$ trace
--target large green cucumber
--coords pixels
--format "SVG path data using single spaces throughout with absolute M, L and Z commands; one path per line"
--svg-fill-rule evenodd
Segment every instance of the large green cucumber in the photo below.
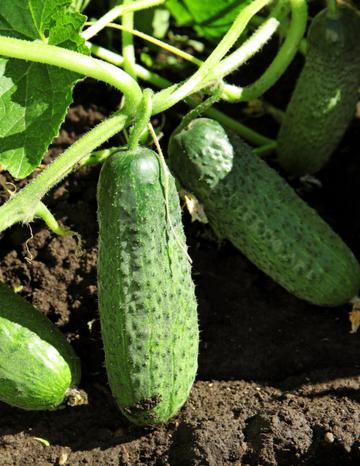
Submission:
M 218 122 L 207 119 L 198 119 L 191 122 L 186 128 L 172 136 L 169 144 L 170 167 L 183 186 L 195 194 L 203 204 L 207 216 L 211 225 L 219 236 L 228 239 L 262 270 L 294 295 L 315 304 L 325 306 L 334 306 L 346 303 L 357 294 L 360 284 L 360 266 L 350 250 L 317 213 L 303 202 L 283 179 L 262 160 L 251 152 L 251 148 L 236 135 L 224 129 Z
M 164 194 L 166 185 L 164 169 L 153 150 L 139 148 L 135 150 L 121 151 L 109 157 L 103 165 L 98 184 L 98 207 L 99 241 L 98 276 L 99 308 L 107 374 L 112 392 L 123 414 L 136 424 L 156 424 L 167 421 L 186 401 L 196 374 L 198 349 L 198 328 L 196 304 L 190 268 L 185 251 L 185 239 L 183 231 L 179 201 L 173 178 L 169 172 L 168 187 L 168 218 Z
M 72 348 L 63 335 L 48 318 L 41 314 L 26 301 L 0 282 L 0 400 L 17 407 L 28 410 L 45 410 L 52 409 L 60 405 L 71 392 L 72 386 L 77 384 L 80 379 L 80 363 Z
M 355 113 L 357 99 L 360 82 L 360 15 L 348 6 L 338 6 L 339 14 L 336 19 L 329 17 L 326 10 L 321 11 L 313 20 L 308 35 L 308 48 L 304 67 L 298 79 L 278 135 L 278 163 L 289 173 L 295 175 L 313 174 L 324 166 L 336 148 Z

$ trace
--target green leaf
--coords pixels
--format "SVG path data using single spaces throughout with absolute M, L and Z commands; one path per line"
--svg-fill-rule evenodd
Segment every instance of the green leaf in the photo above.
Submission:
M 154 8 L 151 8 L 144 10 L 135 13 L 135 23 L 136 29 L 160 39 L 164 38 L 168 30 L 169 24 L 170 12 L 165 8 L 158 7 Z
M 191 13 L 187 8 L 184 1 L 180 0 L 169 0 L 166 2 L 166 6 L 169 10 L 176 20 L 178 25 L 180 26 L 192 24 L 194 21 L 194 19 Z
M 81 78 L 78 74 L 59 68 L 21 60 L 0 58 L 0 165 L 7 170 L 16 178 L 23 178 L 32 172 L 40 163 L 52 140 L 58 133 L 72 99 L 72 90 L 75 84 Z M 0 17 L 0 35 L 28 40 L 36 40 L 89 54 L 79 33 L 86 18 L 72 9 L 69 0 L 1 0 Z
M 192 25 L 197 32 L 210 39 L 217 40 L 225 34 L 230 27 L 237 15 L 250 1 L 248 0 L 167 0 L 166 6 L 174 17 L 179 25 Z

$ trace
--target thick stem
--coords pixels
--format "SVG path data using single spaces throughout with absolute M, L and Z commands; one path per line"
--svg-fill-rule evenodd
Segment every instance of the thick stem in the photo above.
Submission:
M 253 55 L 271 38 L 278 28 L 279 23 L 275 18 L 271 18 L 261 24 L 257 31 L 256 30 L 250 41 L 246 42 L 237 50 L 220 62 L 214 71 L 214 80 L 219 79 L 233 71 L 246 61 Z M 199 66 L 203 65 L 204 62 L 182 51 L 159 40 L 138 31 L 115 24 L 110 26 L 127 32 L 140 37 L 158 46 Z M 225 83 L 223 98 L 227 99 L 228 94 L 232 95 L 233 87 Z M 121 66 L 125 68 L 126 61 L 124 56 L 121 60 Z M 134 74 L 138 73 L 137 69 L 135 64 Z M 93 51 L 95 46 L 90 44 Z M 163 88 L 168 86 L 159 86 Z M 112 62 L 111 58 L 109 61 Z
M 87 42 L 86 44 L 89 48 L 92 54 L 117 66 L 123 67 L 124 63 L 124 59 L 121 55 L 107 49 L 103 47 Z M 166 88 L 174 84 L 162 77 L 156 73 L 149 70 L 138 64 L 136 64 L 136 72 L 138 77 L 145 81 L 150 83 L 155 86 L 161 88 Z
M 8 57 L 31 61 L 59 67 L 108 83 L 125 94 L 127 110 L 129 114 L 135 114 L 138 106 L 142 98 L 142 93 L 141 89 L 135 80 L 121 69 L 110 64 L 83 54 L 59 47 L 36 41 L 30 41 L 0 36 L 0 55 Z
M 136 64 L 134 44 L 133 35 L 124 30 L 122 33 L 122 51 L 124 59 L 124 71 L 126 72 L 136 80 Z M 122 15 L 122 25 L 126 28 L 134 29 L 134 12 L 130 11 Z M 132 4 L 133 0 L 123 0 L 123 5 L 126 6 Z
M 128 146 L 130 150 L 136 149 L 143 134 L 147 129 L 150 119 L 152 112 L 152 99 L 153 91 L 150 89 L 145 89 L 143 93 L 143 98 L 138 114 L 138 118 L 134 126 L 130 135 L 129 140 Z
M 253 100 L 264 94 L 267 90 L 275 84 L 275 83 L 285 71 L 293 59 L 298 49 L 300 42 L 304 35 L 306 29 L 307 19 L 307 4 L 306 0 L 290 0 L 292 15 L 291 21 L 286 38 L 273 61 L 267 68 L 263 75 L 251 85 L 241 88 L 235 86 L 226 89 L 226 96 L 228 101 L 233 102 Z
M 197 71 L 187 80 L 183 84 L 171 87 L 155 95 L 154 98 L 153 109 L 154 113 L 159 113 L 171 107 L 191 94 L 196 90 L 209 84 L 210 81 L 209 76 L 211 72 L 214 80 L 215 69 L 222 59 L 228 52 L 242 33 L 253 16 L 272 0 L 253 0 L 250 4 L 243 9 L 239 14 L 229 30 L 214 50 Z
M 88 40 L 94 36 L 100 31 L 117 18 L 124 14 L 128 12 L 132 12 L 153 7 L 164 3 L 166 0 L 141 0 L 128 4 L 123 4 L 115 7 L 109 11 L 91 26 L 89 28 L 82 32 L 82 37 L 86 40 Z
M 337 2 L 337 0 L 326 0 L 327 6 L 327 16 L 332 19 L 337 19 L 339 16 L 339 10 Z
M 39 204 L 43 196 L 54 186 L 71 171 L 78 162 L 96 148 L 115 134 L 123 129 L 130 117 L 123 112 L 118 113 L 102 122 L 81 138 L 72 145 L 30 183 L 17 193 L 12 196 L 7 202 L 0 207 L 0 232 L 18 222 L 28 222 L 32 220 L 39 208 Z
M 285 17 L 287 14 L 287 7 L 285 10 L 284 6 L 289 4 L 288 0 L 283 0 L 278 3 L 278 9 L 276 6 L 273 10 L 271 16 L 276 17 L 280 22 L 284 21 Z M 257 15 L 252 18 L 251 23 L 254 27 L 258 27 L 264 22 L 265 18 Z M 306 54 L 307 42 L 305 38 L 303 37 L 300 42 L 298 48 L 298 52 L 304 55 Z M 277 30 L 278 34 L 280 37 L 281 35 L 286 36 L 288 29 L 288 25 L 285 25 Z M 284 33 L 285 30 L 285 35 Z
M 272 9 L 269 16 L 271 17 L 275 17 L 277 19 L 281 22 L 284 20 L 285 16 L 287 16 L 289 9 L 289 0 L 278 0 L 275 5 Z M 250 22 L 250 26 L 258 27 L 263 23 L 266 18 L 262 16 L 258 15 L 254 15 Z
M 262 48 L 271 38 L 276 31 L 280 23 L 274 18 L 270 18 L 263 23 L 252 35 L 249 39 L 242 44 L 237 50 L 222 60 L 210 75 L 214 79 L 222 78 L 229 74 L 246 62 Z M 223 90 L 226 96 L 227 91 Z M 230 85 L 228 89 L 232 89 Z
M 15 195 L 0 208 L 0 232 L 20 221 L 31 221 L 39 207 L 39 203 L 48 190 L 61 180 L 80 160 L 117 132 L 123 129 L 133 115 L 137 112 L 142 96 L 141 90 L 135 80 L 121 70 L 109 64 L 75 52 L 53 46 L 4 37 L 0 37 L 0 55 L 23 59 L 29 59 L 33 61 L 58 66 L 108 82 L 124 92 L 127 98 L 126 107 L 119 113 L 100 124 L 75 143 L 42 172 L 36 179 Z M 196 90 L 207 86 L 211 80 L 211 73 L 212 67 L 218 65 L 221 59 L 228 51 L 253 15 L 270 0 L 255 0 L 242 11 L 233 25 L 215 50 L 194 75 L 182 85 L 168 88 L 166 93 L 154 95 L 153 103 L 153 114 L 159 113 L 185 98 Z M 254 51 L 262 46 L 256 34 L 243 45 L 248 49 Z
M 205 111 L 204 114 L 209 117 L 215 119 L 229 128 L 250 142 L 256 145 L 263 145 L 273 143 L 273 140 L 262 135 L 244 125 L 220 111 L 214 108 L 210 108 Z M 151 71 L 137 64 L 136 67 L 138 77 L 143 80 L 161 89 L 165 89 L 172 85 L 170 81 Z M 123 66 L 123 57 L 100 46 L 88 43 L 89 48 L 93 54 L 118 66 Z M 190 107 L 194 107 L 198 105 L 198 102 L 194 99 L 188 97 L 185 101 Z

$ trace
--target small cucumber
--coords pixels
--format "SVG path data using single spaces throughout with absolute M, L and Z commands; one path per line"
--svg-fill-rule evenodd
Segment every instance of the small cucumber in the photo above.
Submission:
M 262 160 L 251 152 L 251 148 L 236 135 L 225 129 L 217 122 L 209 119 L 198 119 L 193 121 L 184 129 L 171 137 L 169 147 L 170 167 L 183 186 L 194 194 L 203 204 L 209 222 L 219 236 L 228 239 L 256 265 L 286 289 L 298 297 L 320 306 L 336 306 L 346 303 L 357 294 L 360 287 L 360 266 L 350 250 L 317 213 L 303 202 L 283 179 Z
M 360 15 L 350 7 L 344 5 L 338 7 L 339 13 L 336 19 L 329 17 L 327 10 L 323 10 L 313 19 L 308 35 L 308 49 L 304 67 L 299 77 L 287 108 L 285 118 L 278 135 L 278 163 L 289 173 L 295 175 L 313 174 L 324 166 L 338 145 L 354 115 L 360 82 Z
M 80 377 L 80 363 L 72 348 L 63 335 L 48 318 L 38 312 L 34 307 L 0 282 L 0 400 L 13 406 L 27 410 L 44 410 L 53 409 L 62 404 L 71 391 L 72 386 L 78 384 Z
M 198 333 L 197 308 L 190 268 L 185 252 L 185 240 L 181 219 L 181 211 L 173 177 L 168 172 L 168 204 L 165 195 L 165 175 L 163 166 L 154 152 L 145 148 L 117 152 L 110 156 L 103 165 L 98 184 L 98 212 L 99 234 L 98 279 L 99 308 L 107 374 L 112 392 L 123 414 L 134 423 L 142 425 L 163 423 L 175 414 L 187 399 L 196 374 L 199 337 Z

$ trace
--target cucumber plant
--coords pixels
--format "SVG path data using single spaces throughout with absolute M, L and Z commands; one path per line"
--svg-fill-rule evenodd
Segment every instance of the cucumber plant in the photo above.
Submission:
M 57 133 L 71 99 L 72 87 L 82 77 L 91 77 L 113 86 L 125 96 L 122 108 L 86 134 L 62 154 L 22 191 L 13 195 L 7 203 L 0 207 L 0 232 L 17 222 L 30 221 L 38 214 L 39 203 L 44 195 L 93 151 L 115 134 L 133 124 L 136 119 L 142 97 L 142 89 L 134 78 L 134 72 L 156 86 L 165 88 L 153 95 L 152 115 L 161 113 L 195 93 L 222 79 L 250 58 L 274 35 L 280 23 L 271 13 L 247 40 L 230 54 L 228 54 L 254 15 L 269 4 L 271 0 L 256 0 L 242 9 L 231 27 L 210 55 L 184 83 L 173 84 L 139 66 L 134 67 L 133 43 L 127 39 L 122 56 L 100 47 L 93 46 L 88 42 L 91 38 L 119 16 L 125 19 L 135 11 L 161 4 L 164 0 L 145 0 L 116 6 L 82 32 L 85 17 L 76 12 L 71 4 L 64 2 L 35 0 L 39 15 L 34 17 L 30 8 L 23 10 L 23 17 L 19 17 L 12 5 L 12 0 L 3 0 L 0 16 L 0 53 L 1 75 L 4 89 L 9 89 L 2 96 L 2 108 L 12 112 L 13 118 L 1 119 L 0 134 L 20 134 L 24 144 L 12 145 L 11 137 L 5 140 L 0 153 L 0 164 L 16 178 L 27 176 L 37 167 L 50 142 Z M 222 120 L 258 144 L 267 144 L 272 141 L 243 126 L 229 117 L 214 109 L 212 115 Z M 305 0 L 291 0 L 298 30 L 302 30 L 307 18 Z M 269 86 L 284 72 L 290 58 L 277 64 L 267 81 Z M 288 57 L 294 56 L 301 34 L 293 37 L 291 52 Z M 33 89 L 26 86 L 22 76 L 30 76 L 30 68 L 35 78 L 29 82 Z M 18 96 L 24 96 L 22 100 L 14 101 L 13 95 L 19 87 Z M 60 35 L 57 24 L 69 24 Z M 224 91 L 224 98 L 235 88 L 228 85 Z M 117 65 L 126 66 L 130 73 L 123 71 Z M 24 97 L 30 92 L 33 96 L 30 101 Z M 88 56 L 90 50 L 100 58 Z M 297 5 L 303 6 L 299 15 Z
M 89 2 L 33 0 L 32 8 L 22 10 L 23 14 L 19 17 L 10 0 L 4 0 L 0 12 L 0 83 L 3 89 L 9 89 L 1 96 L 3 107 L 12 112 L 14 118 L 1 119 L 0 133 L 5 135 L 21 133 L 23 144 L 14 146 L 5 139 L 0 152 L 0 162 L 15 178 L 23 178 L 37 167 L 46 148 L 57 132 L 71 99 L 72 88 L 82 75 L 101 80 L 113 86 L 124 94 L 122 108 L 77 141 L 22 190 L 10 196 L 10 199 L 0 207 L 0 232 L 18 222 L 30 222 L 34 217 L 42 217 L 48 226 L 59 234 L 71 233 L 60 228 L 41 197 L 81 162 L 89 159 L 89 154 L 112 136 L 125 128 L 135 125 L 128 150 L 111 156 L 105 163 L 99 181 L 99 305 L 109 383 L 122 412 L 136 424 L 157 424 L 171 418 L 186 400 L 196 373 L 198 348 L 196 305 L 174 181 L 152 151 L 136 147 L 140 134 L 136 129 L 143 118 L 141 104 L 145 94 L 135 79 L 138 68 L 136 67 L 133 40 L 128 31 L 123 32 L 123 69 L 89 55 L 90 43 L 84 43 L 122 14 L 123 27 L 132 26 L 133 12 L 163 3 L 163 0 L 143 0 L 135 3 L 127 2 L 116 6 L 83 32 L 81 32 L 85 17 L 76 12 Z M 172 84 L 156 78 L 156 83 L 165 88 L 151 97 L 151 111 L 146 118 L 164 111 L 192 94 L 220 80 L 261 48 L 279 27 L 279 21 L 271 16 L 229 58 L 223 59 L 254 15 L 269 3 L 269 0 L 256 0 L 242 10 L 233 25 L 204 64 L 184 83 Z M 42 406 L 57 405 L 64 397 L 63 388 L 69 387 L 69 373 L 66 373 L 66 364 L 61 368 L 60 355 L 53 372 L 58 371 L 65 385 L 55 384 L 52 391 L 45 389 L 51 373 L 43 370 L 40 353 L 35 355 L 36 361 L 30 355 L 27 360 L 28 346 L 17 352 L 16 358 L 24 360 L 24 367 L 39 366 L 38 388 L 39 398 L 31 404 L 29 396 L 17 406 L 42 409 Z M 30 392 L 27 374 L 10 374 L 4 399 L 15 405 L 16 384 L 11 384 L 10 376 L 24 378 L 22 387 Z M 230 119 L 241 132 L 244 129 L 261 144 L 267 140 Z M 25 82 L 21 79 L 33 70 L 36 78 Z M 34 325 L 41 329 L 43 324 L 37 319 Z M 46 343 L 41 344 L 41 352 L 47 352 Z M 21 95 L 32 95 L 30 99 L 21 100 Z M 12 95 L 17 91 L 18 100 L 15 102 Z M 149 73 L 152 81 L 156 75 Z M 220 118 L 228 118 L 218 112 Z
M 186 59 L 190 56 L 173 46 L 134 30 L 134 12 L 165 4 L 165 0 L 150 0 L 107 2 L 114 6 L 94 21 L 85 23 L 86 17 L 80 13 L 88 4 L 89 0 L 32 0 L 31 5 L 21 5 L 21 15 L 13 0 L 2 0 L 0 15 L 0 165 L 15 178 L 21 179 L 33 173 L 59 129 L 72 98 L 73 88 L 79 80 L 88 77 L 101 81 L 115 88 L 123 96 L 118 110 L 84 135 L 0 207 L 0 233 L 18 222 L 27 223 L 40 216 L 55 233 L 72 234 L 61 228 L 42 200 L 48 191 L 73 170 L 84 164 L 97 162 L 93 151 L 121 131 L 130 136 L 129 145 L 121 150 L 98 151 L 99 161 L 106 159 L 100 175 L 98 192 L 99 246 L 99 304 L 107 370 L 112 391 L 124 415 L 137 424 L 155 424 L 168 420 L 185 402 L 196 373 L 198 336 L 195 299 L 173 179 L 155 153 L 137 144 L 144 126 L 152 116 L 161 114 L 182 101 L 195 108 L 204 94 L 221 89 L 221 99 L 230 102 L 247 101 L 263 95 L 282 75 L 296 54 L 307 24 L 307 0 L 256 0 L 232 7 L 230 27 L 205 60 L 191 58 L 197 68 L 185 81 L 173 83 L 137 62 L 133 40 L 136 35 Z M 245 184 L 239 188 L 249 196 L 248 214 L 256 240 L 247 253 L 262 268 L 295 294 L 320 305 L 334 305 L 346 302 L 356 293 L 358 286 L 358 264 L 348 249 L 320 218 L 294 195 L 279 177 L 245 148 L 244 166 L 255 170 L 249 180 L 239 174 Z M 227 76 L 249 61 L 276 33 L 285 38 L 272 62 L 257 80 L 244 87 L 223 82 Z M 276 141 L 249 128 L 215 108 L 207 108 L 205 112 L 256 145 L 262 153 L 275 150 Z M 98 45 L 94 36 L 107 27 L 122 29 L 121 54 Z M 281 209 L 285 210 L 294 225 L 288 225 L 288 234 L 296 236 L 286 241 L 277 223 L 282 221 Z M 278 211 L 266 201 L 257 212 L 257 204 L 279 188 Z M 223 181 L 219 201 L 231 204 L 237 195 L 228 197 L 230 187 Z M 232 219 L 224 203 L 225 224 L 234 225 L 242 219 L 235 205 L 236 217 Z M 138 78 L 161 90 L 151 95 L 139 85 Z M 304 235 L 304 251 L 292 246 L 300 233 Z M 215 171 L 226 170 L 231 160 L 224 157 Z M 264 194 L 250 195 L 253 185 L 264 190 Z M 317 280 L 318 291 L 310 290 L 311 276 Z M 310 231 L 306 232 L 299 218 L 303 214 Z M 240 240 L 239 233 L 233 229 L 234 242 Z M 265 211 L 265 205 L 274 215 L 274 221 Z M 280 206 L 280 200 L 289 201 L 289 206 Z M 324 235 L 326 241 L 321 245 L 318 235 Z M 222 133 L 222 141 L 233 138 Z M 334 283 L 335 272 L 341 279 Z M 53 404 L 60 402 L 60 393 Z M 146 94 L 148 106 L 143 105 Z M 310 267 L 310 253 L 314 253 Z M 220 146 L 214 154 L 222 152 Z M 115 22 L 120 17 L 121 26 Z
M 279 164 L 289 173 L 293 175 L 302 175 L 316 173 L 325 165 L 338 145 L 355 113 L 356 105 L 360 83 L 360 15 L 353 9 L 345 4 L 337 8 L 334 12 L 328 8 L 318 13 L 311 23 L 307 40 L 308 46 L 304 67 L 298 79 L 279 132 L 277 152 Z

